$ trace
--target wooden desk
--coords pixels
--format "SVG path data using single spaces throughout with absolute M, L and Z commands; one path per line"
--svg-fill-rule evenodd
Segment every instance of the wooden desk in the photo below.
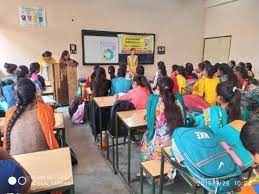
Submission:
M 131 190 L 130 186 L 131 180 L 130 176 L 131 170 L 131 131 L 137 128 L 141 128 L 146 126 L 147 124 L 146 119 L 145 121 L 146 109 L 141 109 L 143 110 L 135 110 L 129 111 L 117 112 L 116 125 L 116 170 L 123 180 L 129 187 Z M 128 174 L 127 181 L 124 177 L 122 173 L 119 169 L 119 163 L 118 144 L 118 132 L 120 124 L 120 122 L 127 128 L 128 132 Z
M 100 108 L 110 107 L 113 106 L 113 105 L 116 101 L 117 100 L 115 96 L 107 96 L 105 97 L 95 97 L 94 100 L 97 106 Z
M 46 87 L 46 88 L 42 93 L 43 96 L 49 95 L 53 95 L 54 93 L 53 89 L 50 85 L 50 87 Z
M 134 128 L 144 126 L 148 125 L 147 124 L 146 120 L 144 119 L 146 115 L 146 109 L 142 109 L 140 110 L 136 110 L 128 111 L 118 112 L 117 115 L 121 120 L 126 125 L 130 128 Z
M 51 191 L 55 191 L 70 190 L 70 193 L 74 193 L 74 184 L 73 177 L 71 160 L 70 153 L 70 148 L 61 148 L 59 149 L 51 150 L 13 156 L 28 172 L 32 178 L 32 184 L 29 193 L 34 193 L 46 191 L 50 192 Z
M 47 87 L 51 87 L 52 85 L 51 81 L 45 81 L 46 88 Z
M 102 111 L 103 109 L 112 107 L 113 105 L 116 101 L 117 100 L 115 96 L 107 96 L 103 97 L 97 97 L 93 98 L 92 111 L 92 119 L 94 131 L 95 141 L 97 140 L 97 132 L 95 122 L 95 110 L 96 112 L 95 106 L 97 106 L 97 112 L 99 116 L 99 123 L 100 133 L 102 130 Z M 100 137 L 100 141 L 102 142 L 102 134 Z M 102 150 L 102 143 L 100 146 L 100 150 Z M 99 146 L 98 147 L 99 149 Z

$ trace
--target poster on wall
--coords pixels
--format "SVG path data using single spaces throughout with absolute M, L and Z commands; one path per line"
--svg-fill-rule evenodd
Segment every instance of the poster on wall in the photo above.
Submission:
M 119 46 L 120 54 L 129 54 L 131 49 L 134 48 L 135 48 L 137 54 L 153 54 L 154 48 L 154 36 L 152 35 L 135 35 L 119 34 L 118 36 L 120 40 L 119 41 Z
M 23 6 L 19 7 L 19 17 L 20 25 L 23 26 L 41 27 L 46 27 L 46 17 L 45 10 L 44 8 L 34 7 L 26 7 Z

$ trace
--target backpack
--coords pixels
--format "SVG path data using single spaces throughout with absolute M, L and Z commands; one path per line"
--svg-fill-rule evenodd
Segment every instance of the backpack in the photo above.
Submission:
M 108 128 L 109 132 L 112 136 L 116 136 L 116 124 L 115 126 L 116 120 L 116 114 L 117 112 L 126 111 L 135 110 L 135 106 L 130 102 L 125 100 L 117 100 L 112 107 L 110 116 L 110 120 L 108 124 Z M 118 137 L 126 137 L 128 133 L 125 127 L 121 127 L 118 132 Z
M 191 95 L 184 95 L 183 97 L 184 103 L 186 107 L 188 110 L 188 112 L 201 112 L 205 109 L 210 107 L 210 104 L 205 101 L 202 97 L 198 95 L 193 94 Z
M 85 109 L 85 102 L 83 102 L 83 103 L 79 105 L 77 111 L 73 114 L 72 118 L 72 122 L 75 124 L 80 124 L 84 123 Z
M 231 149 L 238 157 L 242 161 L 243 165 L 241 167 L 243 171 L 247 169 L 252 166 L 254 162 L 253 158 L 249 152 L 243 145 L 240 138 L 240 132 L 238 128 L 242 128 L 243 127 L 238 127 L 238 125 L 242 125 L 242 126 L 246 123 L 245 121 L 237 120 L 236 120 L 225 126 L 216 130 L 211 130 L 216 134 L 220 141 L 224 141 L 225 142 L 229 145 Z
M 82 101 L 81 97 L 76 96 L 76 97 L 73 98 L 70 104 L 68 110 L 69 108 L 69 114 L 71 118 L 72 118 L 72 117 L 77 110 L 79 105 L 82 104 Z
M 239 185 L 241 182 L 241 176 L 242 172 L 241 168 L 237 165 L 229 154 L 222 146 L 218 139 L 211 129 L 207 127 L 201 127 L 197 128 L 177 128 L 174 132 L 172 138 L 172 153 L 180 164 L 184 164 L 190 173 L 199 183 L 202 186 L 207 190 L 214 193 L 223 193 L 231 191 L 239 187 Z
M 16 101 L 14 95 L 14 88 L 13 90 L 14 81 L 10 79 L 9 81 L 9 79 L 1 82 L 1 88 L 2 86 L 1 90 L 2 94 L 6 101 L 8 106 L 8 109 L 16 105 Z

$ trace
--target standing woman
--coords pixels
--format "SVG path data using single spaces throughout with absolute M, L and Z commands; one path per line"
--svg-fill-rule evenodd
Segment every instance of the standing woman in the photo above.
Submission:
M 171 136 L 176 127 L 180 127 L 184 125 L 184 117 L 183 115 L 185 110 L 180 102 L 172 92 L 174 83 L 172 79 L 168 77 L 163 77 L 160 81 L 158 85 L 158 89 L 159 95 L 151 95 L 148 100 L 147 107 L 147 115 L 148 131 L 144 134 L 141 145 L 141 161 L 145 161 L 155 159 L 160 159 L 161 155 L 161 149 L 162 147 L 171 145 L 172 141 L 171 140 Z
M 136 54 L 135 56 L 136 50 L 135 48 L 131 48 L 131 56 L 130 54 L 127 58 L 127 62 L 129 69 L 130 72 L 133 76 L 136 72 L 136 70 L 138 63 L 138 57 Z
M 57 63 L 55 59 L 53 58 L 52 57 L 52 53 L 50 51 L 46 51 L 41 55 L 43 56 L 39 59 L 40 69 L 40 73 L 43 78 L 47 81 L 50 80 L 49 77 L 48 73 L 49 69 L 49 67 L 53 64 Z
M 59 61 L 59 63 L 63 63 L 70 64 L 74 66 L 77 66 L 78 64 L 79 63 L 74 60 L 70 58 L 70 55 L 68 51 L 66 50 L 65 49 L 62 53 L 61 57 Z

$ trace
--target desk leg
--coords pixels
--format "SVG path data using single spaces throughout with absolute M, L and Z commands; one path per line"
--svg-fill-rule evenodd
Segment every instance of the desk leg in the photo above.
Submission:
M 100 130 L 99 128 L 100 132 L 100 148 L 102 152 L 102 112 L 100 107 L 98 108 L 99 116 L 99 126 Z
M 162 147 L 161 163 L 160 174 L 160 185 L 159 194 L 162 194 L 163 192 L 164 177 L 164 161 L 165 157 L 164 156 L 164 151 Z
M 143 183 L 144 185 L 143 181 L 144 177 L 143 176 L 143 168 L 141 164 L 140 165 L 140 194 L 143 194 Z
M 63 128 L 62 130 L 61 128 L 63 142 L 67 141 L 66 140 L 65 132 L 65 128 Z
M 128 185 L 130 185 L 130 176 L 131 168 L 130 170 L 131 166 L 131 131 L 128 127 Z
M 70 194 L 75 194 L 74 188 L 74 184 L 70 190 Z
M 97 135 L 95 121 L 95 103 L 93 99 L 92 101 L 92 106 L 91 104 L 92 108 L 92 114 L 91 112 L 92 116 L 92 125 L 94 133 L 95 143 L 97 139 Z
M 116 113 L 115 119 L 116 133 L 116 168 L 119 172 L 119 163 L 118 148 L 118 131 L 119 125 L 118 127 L 119 123 L 119 122 L 117 114 Z

